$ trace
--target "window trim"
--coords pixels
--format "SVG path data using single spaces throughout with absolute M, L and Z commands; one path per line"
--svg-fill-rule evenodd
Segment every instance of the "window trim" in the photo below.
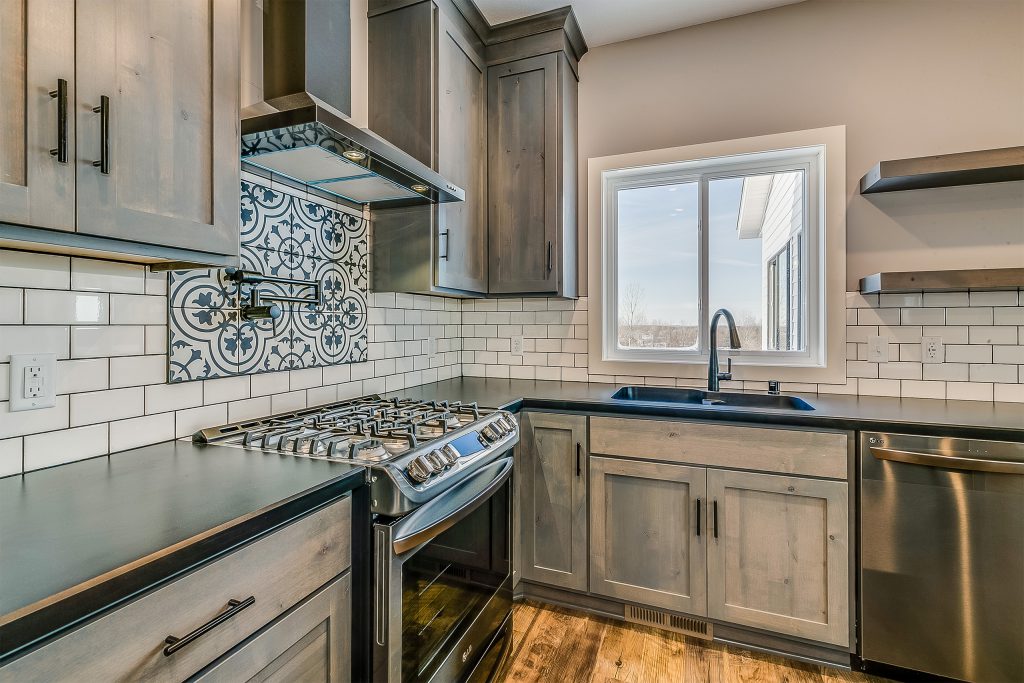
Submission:
M 736 370 L 737 380 L 762 381 L 777 379 L 789 382 L 846 384 L 846 330 L 845 326 L 846 272 L 846 207 L 848 192 L 846 185 L 845 125 L 822 128 L 592 158 L 588 159 L 588 289 L 589 293 L 588 340 L 588 370 L 589 374 L 622 380 L 649 377 L 670 377 L 694 380 L 691 384 L 706 376 L 706 357 L 686 362 L 651 359 L 621 360 L 605 358 L 605 277 L 607 245 L 604 224 L 606 197 L 603 185 L 605 172 L 669 164 L 676 165 L 719 157 L 740 157 L 754 153 L 823 146 L 821 185 L 816 195 L 821 198 L 817 213 L 821 218 L 817 248 L 822 254 L 820 325 L 822 360 L 820 365 L 762 364 L 755 358 L 745 358 Z M 810 254 L 810 245 L 803 244 L 803 253 Z M 707 314 L 700 316 L 705 326 Z M 739 353 L 733 358 L 740 362 Z
M 728 352 L 736 364 L 790 367 L 801 366 L 820 367 L 824 365 L 823 337 L 820 333 L 823 299 L 819 285 L 825 256 L 819 249 L 822 218 L 820 210 L 822 188 L 819 181 L 824 165 L 825 145 L 755 152 L 638 167 L 602 171 L 602 234 L 604 310 L 601 355 L 602 360 L 625 362 L 694 363 L 707 364 L 710 352 L 708 343 L 710 310 L 709 305 L 709 183 L 715 180 L 797 171 L 803 173 L 804 231 L 809 248 L 801 250 L 801 268 L 804 275 L 801 304 L 806 306 L 806 330 L 817 331 L 813 338 L 808 336 L 803 351 L 734 349 Z M 618 250 L 612 247 L 618 243 L 618 194 L 620 190 L 692 183 L 697 183 L 699 195 L 698 242 L 698 327 L 697 346 L 693 349 L 624 349 L 618 346 L 618 303 L 619 299 Z M 812 264 L 810 256 L 813 252 L 816 257 Z

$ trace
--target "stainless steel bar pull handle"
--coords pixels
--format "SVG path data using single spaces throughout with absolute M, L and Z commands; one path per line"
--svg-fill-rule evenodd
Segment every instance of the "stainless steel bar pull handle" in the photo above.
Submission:
M 718 504 L 717 500 L 713 500 L 713 535 L 716 540 L 719 536 L 718 515 Z
M 110 155 L 109 151 L 110 143 L 109 127 L 110 111 L 110 101 L 108 96 L 102 95 L 100 98 L 100 105 L 93 108 L 93 112 L 100 114 L 100 160 L 91 162 L 93 166 L 99 168 L 100 172 L 105 175 L 109 175 L 110 171 Z
M 444 253 L 439 254 L 439 259 L 448 260 L 449 256 L 448 255 L 450 239 L 449 230 L 444 230 L 439 233 L 439 244 L 441 237 L 445 238 L 445 248 Z
M 580 478 L 582 469 L 581 466 L 581 451 L 582 449 L 581 442 L 576 442 L 576 476 Z
M 255 596 L 250 596 L 241 601 L 232 599 L 228 601 L 228 609 L 220 613 L 212 619 L 181 638 L 171 635 L 167 636 L 165 640 L 166 646 L 163 650 L 164 656 L 169 656 L 193 642 L 219 625 L 255 603 Z
M 695 507 L 696 531 L 696 536 L 700 537 L 702 533 L 701 524 L 702 502 L 701 498 L 697 498 Z
M 68 159 L 68 115 L 67 111 L 68 97 L 68 84 L 66 79 L 60 78 L 57 82 L 57 89 L 49 92 L 50 97 L 57 100 L 57 147 L 49 150 L 50 155 L 55 157 L 59 163 L 67 163 Z
M 552 270 L 553 266 L 552 257 L 552 253 L 553 245 L 551 241 L 547 241 L 547 252 L 546 269 L 549 274 Z
M 926 453 L 879 447 L 870 447 L 870 451 L 874 459 L 942 468 L 997 473 L 1024 474 L 1024 462 L 1019 462 L 960 456 L 952 454 L 942 454 Z

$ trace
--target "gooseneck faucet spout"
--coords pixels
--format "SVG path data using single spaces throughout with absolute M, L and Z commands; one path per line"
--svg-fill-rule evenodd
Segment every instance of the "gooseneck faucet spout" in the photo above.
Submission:
M 723 308 L 717 310 L 712 317 L 710 325 L 710 346 L 708 373 L 708 392 L 719 392 L 720 380 L 732 380 L 731 365 L 731 357 L 727 361 L 727 372 L 720 372 L 717 345 L 717 328 L 720 318 L 725 317 L 728 326 L 730 342 L 730 348 L 735 349 L 741 348 L 739 337 L 733 316 L 728 310 Z

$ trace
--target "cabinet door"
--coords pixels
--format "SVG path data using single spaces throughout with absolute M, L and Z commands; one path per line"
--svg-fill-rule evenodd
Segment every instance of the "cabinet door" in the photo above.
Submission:
M 491 293 L 541 293 L 557 291 L 560 259 L 558 202 L 559 146 L 558 54 L 553 53 L 491 67 L 489 71 L 488 172 L 489 280 Z
M 523 578 L 560 587 L 582 590 L 587 588 L 586 565 L 586 451 L 586 416 L 554 414 L 526 413 L 522 415 L 521 446 L 521 495 L 522 532 L 521 541 Z
M 708 528 L 712 536 L 708 560 L 709 613 L 712 618 L 842 646 L 849 643 L 848 526 L 848 498 L 847 483 L 727 470 L 708 470 L 708 495 L 713 505 Z M 713 508 L 717 502 L 717 519 Z
M 319 591 L 295 608 L 202 671 L 195 680 L 206 683 L 244 681 L 328 683 L 351 681 L 352 667 L 350 647 L 351 635 L 351 615 L 350 574 L 346 573 Z
M 74 65 L 74 4 L 64 0 L 4 0 L 0 5 L 0 91 L 3 95 L 0 111 L 0 221 L 63 230 L 74 230 L 74 130 L 73 119 L 75 82 Z M 58 91 L 58 79 L 66 81 L 65 109 L 67 116 L 61 121 L 57 115 L 62 99 L 49 93 Z M 63 163 L 50 150 L 57 151 L 60 134 L 66 135 L 66 159 Z
M 697 519 L 705 512 L 705 469 L 659 463 L 592 457 L 590 461 L 591 513 L 591 592 L 619 599 L 696 615 L 706 615 L 706 535 Z
M 77 101 L 75 107 L 77 131 L 77 224 L 79 232 L 222 254 L 237 254 L 239 234 L 239 3 L 235 0 L 77 0 L 76 11 Z M 102 106 L 106 96 L 107 113 L 94 111 Z M 106 159 L 106 166 L 93 165 Z
M 450 18 L 442 12 L 439 17 L 438 64 L 438 172 L 467 191 L 465 201 L 439 204 L 436 284 L 440 287 L 477 292 L 487 292 L 486 119 L 486 75 L 484 61 Z

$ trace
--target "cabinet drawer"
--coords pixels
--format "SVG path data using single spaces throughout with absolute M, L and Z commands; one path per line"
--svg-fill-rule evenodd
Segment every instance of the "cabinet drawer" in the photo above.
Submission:
M 346 497 L 123 607 L 15 661 L 0 670 L 0 681 L 119 681 L 123 680 L 180 681 L 189 677 L 349 567 L 351 563 L 351 497 Z M 164 655 L 166 636 L 184 637 L 229 609 L 228 600 L 246 601 L 250 596 L 255 601 L 172 654 Z
M 592 417 L 591 422 L 591 453 L 644 459 L 840 479 L 847 479 L 848 435 L 844 432 L 825 432 L 647 419 Z

